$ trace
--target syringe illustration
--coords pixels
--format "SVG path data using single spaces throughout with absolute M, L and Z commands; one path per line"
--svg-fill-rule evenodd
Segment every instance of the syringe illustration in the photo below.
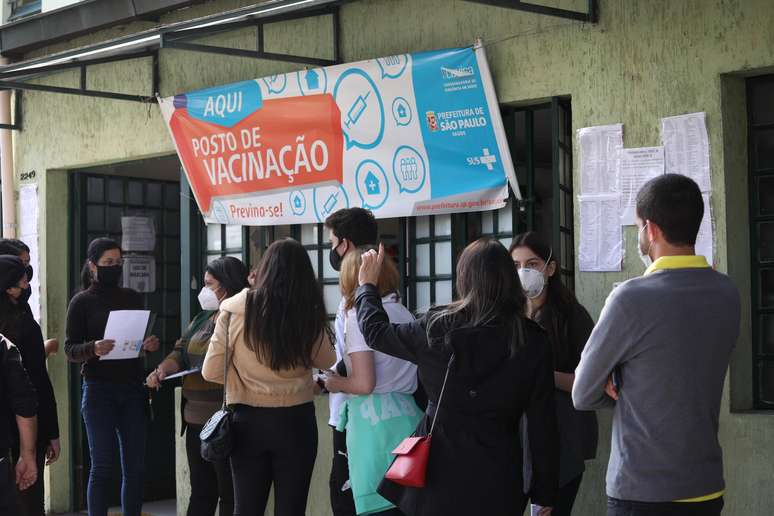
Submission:
M 323 212 L 326 216 L 332 213 L 333 210 L 337 204 L 337 199 L 340 192 L 335 192 L 330 194 L 323 205 Z
M 348 112 L 347 116 L 347 120 L 345 122 L 346 127 L 350 128 L 351 124 L 357 123 L 357 122 L 362 115 L 365 110 L 367 106 L 366 101 L 370 95 L 371 91 L 369 91 L 365 96 L 359 95 L 352 105 Z

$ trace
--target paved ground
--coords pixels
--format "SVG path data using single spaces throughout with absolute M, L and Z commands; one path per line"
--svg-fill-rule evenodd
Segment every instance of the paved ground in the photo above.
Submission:
M 167 501 L 154 502 L 150 502 L 143 505 L 143 516 L 176 516 L 176 500 L 165 500 Z M 114 508 L 109 511 L 109 516 L 120 516 L 121 512 L 120 508 Z M 85 512 L 73 513 L 69 513 L 61 516 L 82 516 L 88 513 L 84 511 Z

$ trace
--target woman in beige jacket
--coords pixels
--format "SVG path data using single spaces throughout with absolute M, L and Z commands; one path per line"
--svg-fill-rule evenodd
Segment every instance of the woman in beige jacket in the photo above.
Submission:
M 234 409 L 233 426 L 235 445 L 231 458 L 235 497 L 235 516 L 263 514 L 272 484 L 275 492 L 275 516 L 301 516 L 305 513 L 307 496 L 317 450 L 317 429 L 313 399 L 312 367 L 328 369 L 336 360 L 330 337 L 323 297 L 306 250 L 296 241 L 288 239 L 272 243 L 261 261 L 253 290 L 245 290 L 224 302 L 203 366 L 202 375 L 207 381 L 224 383 L 225 347 L 229 347 L 229 370 L 226 391 L 227 403 Z

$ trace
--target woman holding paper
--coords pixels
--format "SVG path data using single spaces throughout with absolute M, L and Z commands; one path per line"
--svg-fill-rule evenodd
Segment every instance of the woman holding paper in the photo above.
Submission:
M 305 514 L 308 492 L 317 452 L 317 424 L 315 416 L 312 367 L 328 369 L 336 361 L 322 292 L 307 252 L 299 242 L 288 239 L 274 242 L 266 251 L 259 265 L 254 289 L 243 291 L 224 302 L 203 364 L 202 375 L 208 381 L 224 383 L 226 367 L 229 372 L 225 388 L 227 403 L 233 408 L 232 427 L 234 446 L 231 456 L 236 515 L 264 515 L 270 489 L 273 484 L 275 499 L 275 516 L 301 516 Z
M 70 361 L 82 363 L 83 388 L 82 393 L 82 412 L 89 444 L 91 464 L 87 494 L 89 516 L 107 516 L 115 449 L 120 446 L 123 473 L 121 499 L 124 516 L 140 516 L 142 503 L 145 449 L 147 393 L 143 385 L 144 373 L 142 357 L 119 360 L 106 359 L 116 343 L 104 338 L 110 312 L 122 310 L 143 310 L 143 298 L 138 292 L 119 286 L 122 275 L 123 259 L 119 243 L 107 238 L 97 238 L 90 243 L 82 272 L 82 290 L 73 297 L 68 308 L 66 331 L 65 351 Z M 152 352 L 159 348 L 159 338 L 152 336 L 144 340 L 141 351 Z
M 204 277 L 204 285 L 198 297 L 202 310 L 191 322 L 187 330 L 175 345 L 174 349 L 146 379 L 147 386 L 158 389 L 167 376 L 181 372 L 192 372 L 183 376 L 182 395 L 183 431 L 186 436 L 186 448 L 190 474 L 190 494 L 187 516 L 214 516 L 220 499 L 219 516 L 231 516 L 234 508 L 231 472 L 228 462 L 216 463 L 206 462 L 201 456 L 199 435 L 203 426 L 214 413 L 221 408 L 223 397 L 223 385 L 207 382 L 199 372 L 214 330 L 221 303 L 246 288 L 248 272 L 244 264 L 234 257 L 227 256 L 215 260 L 206 266 Z

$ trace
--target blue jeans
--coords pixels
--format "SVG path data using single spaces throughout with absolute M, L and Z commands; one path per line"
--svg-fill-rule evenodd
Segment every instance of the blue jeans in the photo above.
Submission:
M 89 516 L 106 516 L 110 504 L 109 496 L 115 452 L 118 446 L 120 453 L 122 477 L 121 502 L 124 516 L 140 516 L 143 498 L 143 488 L 146 430 L 146 412 L 147 394 L 145 388 L 139 384 L 114 384 L 102 381 L 85 379 L 83 383 L 82 406 L 82 414 L 85 424 L 89 444 L 91 465 L 87 494 Z

